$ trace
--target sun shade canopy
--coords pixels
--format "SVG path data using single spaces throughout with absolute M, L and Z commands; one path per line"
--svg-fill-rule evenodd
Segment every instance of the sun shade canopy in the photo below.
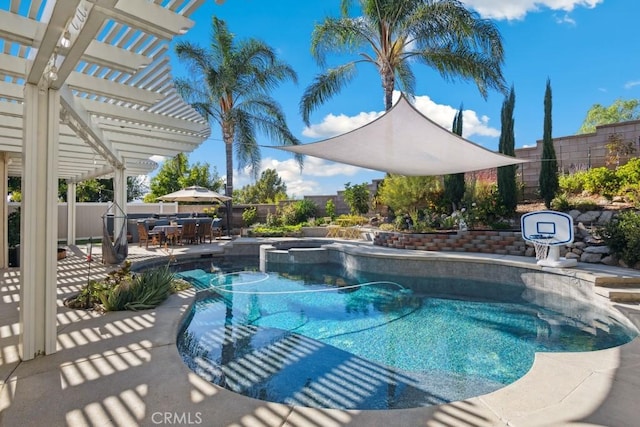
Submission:
M 60 106 L 58 152 L 58 177 L 77 182 L 90 178 L 111 176 L 115 168 L 124 168 L 128 175 L 147 174 L 157 167 L 151 156 L 172 157 L 181 152 L 192 152 L 211 134 L 208 123 L 181 98 L 173 85 L 168 53 L 171 40 L 187 31 L 194 23 L 188 17 L 207 0 L 174 1 L 126 0 L 95 1 L 83 0 L 3 0 L 0 6 L 0 152 L 8 152 L 8 172 L 10 176 L 21 176 L 25 99 L 25 84 L 37 85 L 41 91 L 52 89 L 60 92 Z
M 397 103 L 388 112 L 371 122 L 350 132 L 318 142 L 294 146 L 283 146 L 273 147 L 279 149 L 361 167 L 395 174 L 416 176 L 441 175 L 473 171 L 526 162 L 522 160 L 496 153 L 473 143 L 443 128 L 420 113 L 405 97 L 401 96 Z
M 223 202 L 231 199 L 231 197 L 225 196 L 216 192 L 200 186 L 191 186 L 163 196 L 158 197 L 158 199 L 163 201 L 192 202 Z

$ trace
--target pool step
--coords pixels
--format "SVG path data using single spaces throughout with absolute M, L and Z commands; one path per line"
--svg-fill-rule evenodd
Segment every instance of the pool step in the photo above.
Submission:
M 628 276 L 601 276 L 596 278 L 594 283 L 597 287 L 620 288 L 636 288 L 640 289 L 640 277 Z
M 605 297 L 609 298 L 613 302 L 636 303 L 640 303 L 640 288 L 622 287 L 604 287 L 600 286 L 596 288 L 596 293 Z
M 597 294 L 607 297 L 613 302 L 632 303 L 640 303 L 640 277 L 631 275 L 620 276 L 614 275 L 604 275 L 596 278 L 595 283 L 595 289 Z

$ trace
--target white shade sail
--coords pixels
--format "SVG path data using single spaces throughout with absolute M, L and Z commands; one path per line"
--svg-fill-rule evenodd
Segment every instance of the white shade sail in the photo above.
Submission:
M 473 143 L 443 128 L 420 113 L 405 97 L 401 96 L 397 103 L 387 112 L 372 122 L 350 132 L 318 142 L 294 146 L 279 146 L 274 148 L 380 171 L 409 176 L 441 175 L 473 171 L 526 162 L 522 160 L 496 153 Z

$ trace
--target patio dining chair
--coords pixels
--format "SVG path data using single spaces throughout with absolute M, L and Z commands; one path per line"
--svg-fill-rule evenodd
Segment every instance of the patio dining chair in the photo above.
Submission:
M 139 247 L 141 247 L 143 242 L 147 245 L 145 246 L 148 250 L 150 240 L 152 245 L 154 244 L 161 245 L 162 233 L 152 231 L 154 230 L 149 231 L 144 223 L 139 223 L 137 224 L 139 239 Z
M 195 221 L 185 221 L 182 226 L 182 230 L 181 237 L 183 243 L 198 243 L 197 229 Z
M 212 221 L 210 226 L 211 230 L 211 240 L 215 234 L 216 238 L 216 239 L 221 238 L 222 238 L 222 219 L 220 218 L 214 218 Z
M 211 229 L 210 222 L 209 218 L 197 219 L 197 239 L 199 243 L 205 243 L 207 236 L 209 239 L 209 243 L 211 243 Z

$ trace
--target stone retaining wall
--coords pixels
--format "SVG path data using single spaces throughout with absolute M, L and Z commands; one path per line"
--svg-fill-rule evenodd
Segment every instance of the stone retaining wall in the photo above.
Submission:
M 490 253 L 505 255 L 535 256 L 535 251 L 532 244 L 523 240 L 520 231 L 473 230 L 469 231 L 423 233 L 377 232 L 373 240 L 375 245 L 393 248 L 434 251 Z M 612 254 L 610 250 L 598 234 L 598 230 L 616 217 L 616 212 L 606 210 L 581 212 L 577 210 L 568 211 L 574 221 L 574 242 L 560 247 L 560 256 L 586 263 L 600 263 L 613 266 L 631 267 L 640 270 L 640 262 L 634 266 L 629 266 Z
M 445 233 L 416 233 L 378 232 L 374 238 L 374 245 L 402 249 L 437 251 L 488 253 L 524 256 L 527 248 L 520 231 L 471 230 L 473 231 L 461 231 Z

